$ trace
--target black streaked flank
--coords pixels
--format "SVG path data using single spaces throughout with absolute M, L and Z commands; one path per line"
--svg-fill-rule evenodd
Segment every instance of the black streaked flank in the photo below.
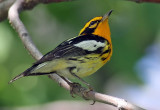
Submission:
M 68 60 L 78 61 L 77 60 L 79 59 L 75 58 L 68 58 Z
M 93 59 L 94 61 L 95 58 L 99 58 L 97 57 L 85 57 L 83 58 L 92 60 Z
M 100 56 L 102 56 L 104 54 L 112 52 L 111 51 L 110 47 L 109 49 L 105 50 Z
M 70 73 L 74 72 L 72 71 L 78 67 L 75 66 L 73 67 L 68 67 L 68 69 L 70 72 Z
M 85 63 L 85 61 L 84 60 L 80 60 L 77 58 L 68 58 L 68 60 L 77 61 L 79 61 L 81 63 Z
M 107 59 L 106 57 L 102 57 L 101 60 L 103 61 Z

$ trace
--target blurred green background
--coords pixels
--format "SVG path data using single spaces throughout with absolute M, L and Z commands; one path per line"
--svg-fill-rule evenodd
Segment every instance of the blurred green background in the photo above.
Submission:
M 20 16 L 25 25 L 29 32 L 32 37 L 32 39 L 41 52 L 44 54 L 53 49 L 60 43 L 65 40 L 72 37 L 77 36 L 80 30 L 85 24 L 87 21 L 96 16 L 101 16 L 113 8 L 114 11 L 111 16 L 109 22 L 111 31 L 111 35 L 113 44 L 113 55 L 110 61 L 104 66 L 94 74 L 84 79 L 88 82 L 94 87 L 96 91 L 107 93 L 106 85 L 108 81 L 114 77 L 120 78 L 128 84 L 143 85 L 144 83 L 138 76 L 134 68 L 136 63 L 144 54 L 147 47 L 152 44 L 157 36 L 158 31 L 160 31 L 160 8 L 159 4 L 149 3 L 145 3 L 139 4 L 132 2 L 124 0 L 76 0 L 78 1 L 68 2 L 47 4 L 45 5 L 41 4 L 37 6 L 31 10 L 22 12 Z M 49 102 L 60 100 L 82 100 L 78 98 L 74 99 L 70 96 L 69 92 L 62 88 L 56 83 L 48 78 L 47 76 L 29 77 L 23 78 L 17 81 L 12 84 L 7 84 L 13 77 L 22 72 L 33 64 L 35 61 L 27 51 L 24 47 L 22 43 L 17 34 L 9 24 L 8 19 L 0 23 L 0 107 L 4 107 L 25 106 L 42 104 Z

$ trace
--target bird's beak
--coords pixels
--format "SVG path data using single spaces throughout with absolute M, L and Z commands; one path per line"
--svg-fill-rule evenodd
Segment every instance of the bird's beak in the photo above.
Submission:
M 101 21 L 103 22 L 104 21 L 109 18 L 109 17 L 113 11 L 114 10 L 111 10 L 103 16 Z

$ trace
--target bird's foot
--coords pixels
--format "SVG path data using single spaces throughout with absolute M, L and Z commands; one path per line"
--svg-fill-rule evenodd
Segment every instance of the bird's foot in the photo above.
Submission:
M 83 87 L 78 83 L 74 82 L 69 84 L 70 86 L 70 93 L 73 98 L 75 98 L 74 94 L 79 93 L 80 93 L 85 89 L 87 89 Z
M 90 86 L 88 86 L 88 89 L 84 87 L 83 87 L 78 83 L 73 82 L 73 83 L 68 84 L 70 85 L 70 93 L 73 98 L 75 98 L 74 94 L 76 94 L 82 96 L 83 99 L 88 100 L 89 100 L 89 99 L 86 94 L 87 94 L 92 91 L 93 91 L 93 88 Z M 93 102 L 91 105 L 94 105 L 95 103 L 94 99 Z

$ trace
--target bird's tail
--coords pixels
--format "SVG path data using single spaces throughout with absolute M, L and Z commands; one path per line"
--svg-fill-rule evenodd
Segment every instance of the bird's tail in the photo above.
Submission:
M 17 80 L 18 79 L 29 75 L 31 72 L 37 65 L 36 64 L 26 70 L 22 73 L 18 75 L 11 80 L 10 79 L 9 84 Z
M 15 77 L 11 80 L 10 79 L 9 84 L 13 82 L 22 77 L 24 77 L 24 76 L 23 72 L 22 74 L 20 74 Z

